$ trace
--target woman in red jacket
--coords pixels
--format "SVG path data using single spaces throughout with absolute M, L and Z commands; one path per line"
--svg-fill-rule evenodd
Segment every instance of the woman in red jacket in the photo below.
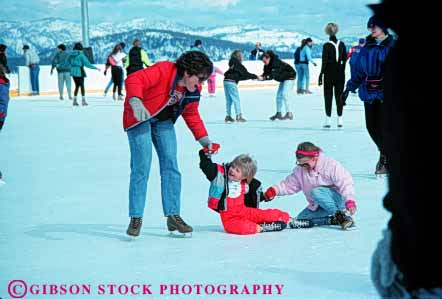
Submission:
M 212 145 L 198 110 L 202 82 L 206 81 L 212 72 L 213 65 L 207 55 L 201 52 L 190 51 L 181 55 L 175 63 L 166 61 L 157 63 L 150 67 L 130 74 L 125 81 L 125 85 L 127 93 L 124 105 L 123 124 L 128 135 L 131 157 L 130 164 L 131 168 L 129 192 L 129 214 L 131 220 L 126 234 L 133 236 L 138 236 L 141 228 L 147 190 L 147 185 L 152 157 L 152 143 L 155 148 L 159 159 L 161 180 L 161 194 L 164 214 L 167 218 L 167 224 L 169 232 L 177 230 L 181 233 L 192 232 L 192 227 L 186 224 L 180 216 L 181 175 L 178 169 L 177 156 L 177 145 L 174 125 L 177 119 L 181 115 L 197 141 L 204 147 L 211 149 Z

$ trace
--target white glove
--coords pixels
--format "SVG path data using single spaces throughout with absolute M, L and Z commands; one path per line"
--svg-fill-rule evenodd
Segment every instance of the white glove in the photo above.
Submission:
M 150 118 L 150 114 L 149 113 L 144 106 L 139 98 L 135 97 L 133 97 L 129 99 L 129 103 L 132 108 L 134 117 L 138 120 L 136 121 L 145 121 L 149 119 Z

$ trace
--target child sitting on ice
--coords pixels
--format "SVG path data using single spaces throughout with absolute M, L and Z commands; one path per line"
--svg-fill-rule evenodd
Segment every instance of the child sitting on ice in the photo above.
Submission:
M 353 225 L 353 219 L 345 214 L 346 209 L 352 216 L 356 211 L 356 204 L 352 176 L 340 163 L 331 158 L 325 156 L 320 148 L 309 142 L 305 142 L 298 145 L 296 153 L 297 165 L 291 174 L 279 183 L 267 189 L 264 195 L 267 200 L 271 200 L 276 196 L 290 195 L 302 191 L 310 204 L 295 218 L 299 220 L 304 219 L 310 220 L 313 225 L 340 225 L 344 230 Z
M 288 223 L 290 228 L 296 228 L 308 225 L 308 222 L 298 221 L 290 217 L 289 213 L 276 209 L 268 209 L 264 210 L 258 208 L 260 201 L 266 200 L 261 191 L 261 182 L 254 178 L 257 170 L 256 162 L 250 156 L 243 154 L 236 157 L 232 162 L 224 164 L 214 164 L 204 150 L 200 150 L 199 154 L 200 158 L 200 167 L 203 172 L 211 183 L 209 191 L 208 207 L 220 213 L 221 220 L 224 228 L 227 233 L 244 235 L 272 231 L 280 231 L 287 227 Z

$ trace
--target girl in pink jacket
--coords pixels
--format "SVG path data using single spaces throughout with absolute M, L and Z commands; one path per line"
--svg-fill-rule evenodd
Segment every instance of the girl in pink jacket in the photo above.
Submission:
M 349 212 L 352 216 L 356 211 L 356 206 L 352 176 L 340 163 L 331 158 L 325 156 L 320 148 L 309 142 L 305 142 L 298 145 L 296 153 L 297 165 L 291 174 L 279 183 L 268 188 L 265 193 L 265 197 L 270 200 L 277 196 L 290 195 L 302 191 L 306 197 L 308 205 L 295 219 L 310 219 L 313 225 L 340 225 L 344 230 L 353 225 L 353 221 L 351 217 L 346 215 L 345 211 Z
M 219 67 L 214 66 L 213 69 L 213 71 L 208 80 L 208 93 L 210 97 L 214 97 L 216 96 L 215 91 L 216 93 L 216 75 L 217 73 L 223 75 L 225 75 L 224 74 L 221 69 L 217 68 Z

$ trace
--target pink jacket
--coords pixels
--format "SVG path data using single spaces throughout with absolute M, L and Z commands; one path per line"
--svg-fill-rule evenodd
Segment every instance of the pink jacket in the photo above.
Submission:
M 299 166 L 296 167 L 291 174 L 278 184 L 273 186 L 277 191 L 277 195 L 288 195 L 303 191 L 309 203 L 308 208 L 314 212 L 318 206 L 313 200 L 311 193 L 312 189 L 319 187 L 330 187 L 339 193 L 343 197 L 345 201 L 350 199 L 355 200 L 352 176 L 341 164 L 333 159 L 328 157 L 321 153 L 318 159 L 316 168 L 310 171 Z
M 219 67 L 214 66 L 214 70 L 210 76 L 209 78 L 213 80 L 215 78 L 217 73 L 223 75 L 224 75 L 224 74 L 221 69 L 217 68 Z

